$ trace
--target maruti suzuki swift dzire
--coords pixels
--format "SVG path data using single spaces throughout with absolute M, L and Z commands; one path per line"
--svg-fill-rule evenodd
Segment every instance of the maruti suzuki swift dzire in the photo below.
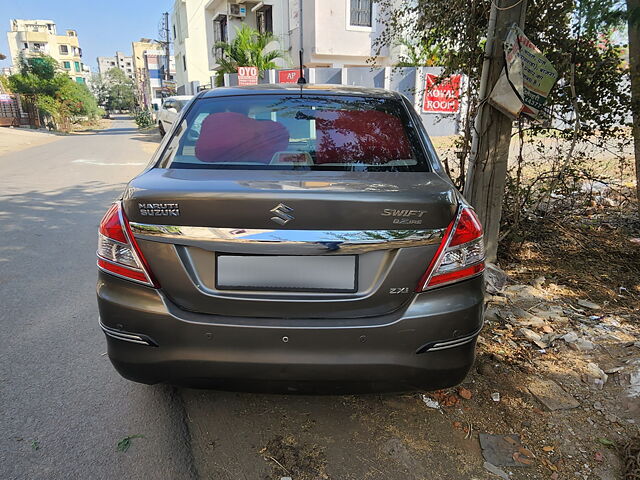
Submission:
M 366 391 L 437 389 L 455 385 L 463 379 L 473 363 L 476 338 L 482 326 L 484 253 L 482 228 L 475 213 L 448 179 L 417 113 L 407 99 L 400 94 L 378 89 L 309 85 L 260 85 L 203 90 L 185 106 L 146 169 L 128 184 L 119 200 L 110 207 L 99 225 L 97 292 L 101 327 L 107 338 L 109 358 L 118 372 L 127 379 L 149 384 L 164 383 L 231 389 Z

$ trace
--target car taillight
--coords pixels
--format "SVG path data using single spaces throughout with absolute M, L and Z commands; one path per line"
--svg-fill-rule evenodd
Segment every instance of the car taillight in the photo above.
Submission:
M 97 263 L 99 268 L 104 271 L 130 280 L 157 288 L 159 287 L 152 274 L 131 232 L 120 202 L 115 202 L 104 216 L 100 224 L 98 238 Z
M 431 288 L 460 281 L 477 275 L 484 271 L 485 265 L 485 252 L 482 227 L 476 214 L 471 208 L 465 207 L 460 209 L 456 217 L 446 230 L 444 237 L 429 267 L 418 284 L 416 291 L 420 292 Z

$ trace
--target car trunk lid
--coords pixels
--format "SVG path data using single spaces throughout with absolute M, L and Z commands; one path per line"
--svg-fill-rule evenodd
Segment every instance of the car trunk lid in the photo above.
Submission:
M 446 228 L 454 217 L 457 206 L 457 195 L 452 185 L 433 172 L 366 172 L 197 169 L 151 169 L 133 180 L 125 191 L 123 206 L 142 251 L 165 293 L 179 306 L 190 311 L 231 316 L 323 318 L 360 317 L 383 314 L 397 309 L 412 296 L 417 283 L 433 256 Z M 342 256 L 340 263 L 334 257 Z

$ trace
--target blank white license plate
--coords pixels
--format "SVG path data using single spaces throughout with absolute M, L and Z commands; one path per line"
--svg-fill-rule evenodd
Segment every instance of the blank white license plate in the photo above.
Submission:
M 253 290 L 355 292 L 357 288 L 357 255 L 325 256 L 258 256 L 218 255 L 216 263 L 216 287 L 220 289 Z

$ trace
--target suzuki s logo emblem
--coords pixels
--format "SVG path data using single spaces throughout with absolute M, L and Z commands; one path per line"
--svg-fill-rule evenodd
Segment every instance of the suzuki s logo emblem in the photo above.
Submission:
M 283 203 L 281 203 L 269 211 L 275 215 L 270 219 L 280 225 L 284 225 L 295 218 L 289 213 L 294 210 Z

